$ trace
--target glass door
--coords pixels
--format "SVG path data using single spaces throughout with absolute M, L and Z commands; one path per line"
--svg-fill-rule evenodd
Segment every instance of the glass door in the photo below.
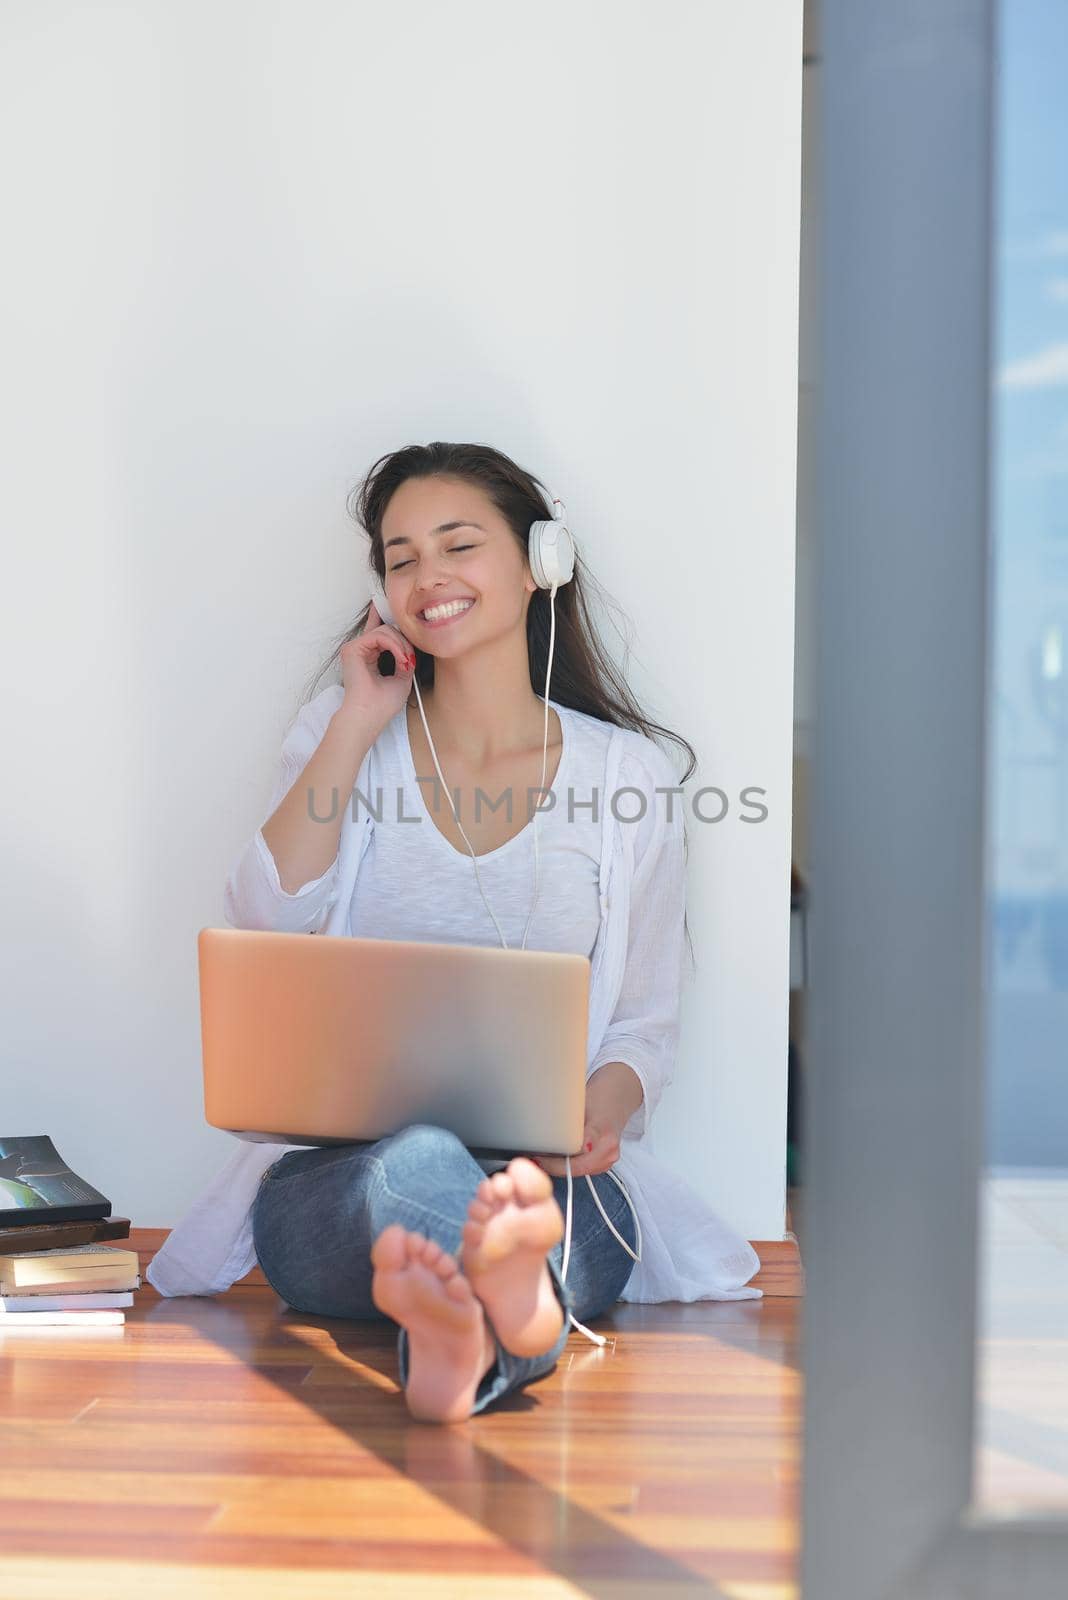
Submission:
M 1068 8 L 1051 0 L 939 0 L 891 5 L 870 0 L 825 0 L 820 9 L 820 324 L 817 384 L 815 677 L 803 1224 L 808 1256 L 804 1330 L 806 1396 L 802 1574 L 805 1600 L 1034 1599 L 1068 1592 L 1065 1281 L 1064 1136 L 1068 1120 L 1068 612 L 1068 148 Z

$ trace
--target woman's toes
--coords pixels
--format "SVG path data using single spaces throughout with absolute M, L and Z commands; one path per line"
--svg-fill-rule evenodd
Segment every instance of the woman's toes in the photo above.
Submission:
M 506 1202 L 513 1197 L 513 1183 L 508 1170 L 501 1170 L 491 1175 L 490 1180 L 494 1195 L 494 1199 L 498 1202 Z
M 401 1269 L 409 1258 L 408 1235 L 402 1225 L 395 1223 L 387 1226 L 379 1235 L 372 1245 L 371 1258 L 373 1265 L 380 1270 L 393 1271 Z
M 553 1194 L 553 1186 L 551 1178 L 545 1170 L 525 1157 L 517 1157 L 512 1160 L 509 1169 L 516 1198 L 525 1205 L 544 1199 Z
M 424 1263 L 429 1266 L 434 1266 L 439 1262 L 444 1252 L 439 1244 L 431 1238 L 425 1238 L 420 1254 Z
M 449 1280 L 459 1272 L 459 1266 L 455 1257 L 439 1248 L 436 1257 L 428 1263 L 430 1267 L 442 1281 Z

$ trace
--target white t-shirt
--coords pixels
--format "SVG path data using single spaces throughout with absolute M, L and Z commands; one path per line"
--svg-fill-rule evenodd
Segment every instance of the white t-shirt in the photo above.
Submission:
M 436 800 L 439 816 L 453 816 L 436 771 L 432 781 L 417 780 L 404 707 L 384 728 L 372 749 L 367 788 L 353 796 L 353 806 L 373 809 L 376 823 L 357 877 L 350 906 L 350 925 L 353 936 L 500 947 L 497 930 L 480 892 L 470 851 L 447 840 L 430 811 Z M 599 878 L 608 733 L 594 719 L 573 717 L 568 708 L 559 707 L 563 746 L 556 775 L 538 816 L 538 889 L 534 912 L 526 926 L 534 894 L 534 824 L 525 787 L 516 787 L 511 796 L 513 822 L 526 819 L 519 831 L 497 848 L 478 855 L 478 872 L 485 895 L 511 949 L 520 949 L 526 927 L 526 949 L 591 955 L 601 923 Z M 453 800 L 470 835 L 472 797 L 453 790 Z M 508 797 L 486 789 L 485 816 L 494 802 L 506 813 Z

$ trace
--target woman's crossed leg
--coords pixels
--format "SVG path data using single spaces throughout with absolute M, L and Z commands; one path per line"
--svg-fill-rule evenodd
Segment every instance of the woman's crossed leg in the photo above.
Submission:
M 414 1124 L 374 1144 L 318 1147 L 288 1153 L 265 1174 L 253 1209 L 254 1247 L 268 1281 L 290 1306 L 313 1314 L 360 1318 L 388 1317 L 399 1325 L 398 1359 L 409 1410 L 422 1421 L 455 1421 L 481 1410 L 505 1393 L 551 1369 L 567 1338 L 569 1309 L 578 1317 L 594 1315 L 617 1299 L 632 1265 L 617 1240 L 605 1251 L 610 1234 L 581 1181 L 575 1187 L 570 1278 L 581 1285 L 580 1306 L 560 1278 L 563 1220 L 557 1198 L 567 1187 L 521 1156 L 488 1178 L 457 1136 L 432 1124 Z M 633 1242 L 633 1223 L 615 1185 L 606 1177 L 593 1180 L 617 1230 Z

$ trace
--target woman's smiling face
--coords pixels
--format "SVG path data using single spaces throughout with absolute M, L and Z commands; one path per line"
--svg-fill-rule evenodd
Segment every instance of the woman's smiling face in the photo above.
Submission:
M 433 477 L 408 479 L 392 494 L 382 518 L 386 592 L 400 631 L 420 649 L 437 656 L 451 655 L 524 625 L 528 600 L 536 587 L 525 556 L 510 526 L 483 490 L 460 479 Z M 433 607 L 455 600 L 471 602 L 453 614 L 433 615 Z

